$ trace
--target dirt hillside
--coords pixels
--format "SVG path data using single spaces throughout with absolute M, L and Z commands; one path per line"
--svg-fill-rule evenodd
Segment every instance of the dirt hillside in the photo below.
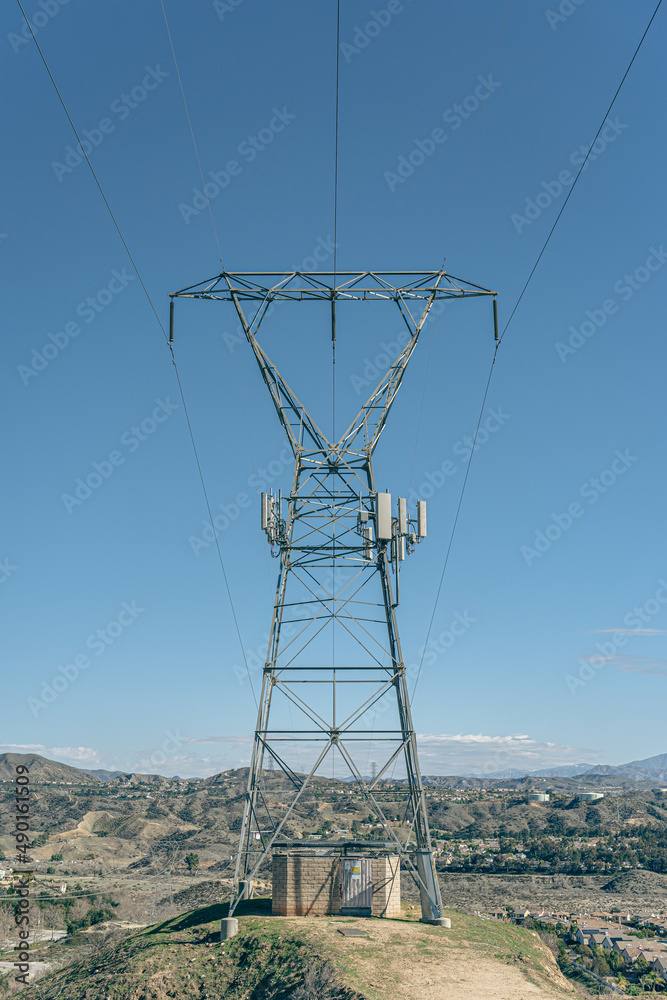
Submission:
M 135 934 L 106 950 L 42 980 L 38 992 L 33 986 L 22 992 L 23 1000 L 151 1000 L 206 998 L 213 1000 L 302 1000 L 317 995 L 333 1000 L 553 1000 L 578 996 L 558 970 L 551 954 L 531 931 L 453 912 L 451 931 L 418 923 L 415 909 L 406 909 L 403 920 L 311 918 L 281 918 L 268 915 L 268 901 L 252 901 L 252 911 L 239 914 L 240 935 L 220 946 L 218 924 L 228 907 L 219 905 L 205 907 Z M 310 985 L 327 984 L 328 992 L 303 991 L 303 983 L 311 978 Z M 368 936 L 357 938 L 343 936 L 339 930 L 356 928 Z

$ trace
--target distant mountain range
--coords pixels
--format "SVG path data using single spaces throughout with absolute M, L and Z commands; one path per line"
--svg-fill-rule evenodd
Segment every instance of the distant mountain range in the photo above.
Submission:
M 499 779 L 512 779 L 524 777 L 565 777 L 605 775 L 611 776 L 615 775 L 633 778 L 635 780 L 667 781 L 667 753 L 617 766 L 611 765 L 591 765 L 586 763 L 528 771 L 524 771 L 515 768 L 483 774 L 484 778 Z
M 511 781 L 534 778 L 584 778 L 592 784 L 616 777 L 636 781 L 667 782 L 667 753 L 641 760 L 637 760 L 621 765 L 591 765 L 586 763 L 528 771 L 514 768 L 481 775 L 423 776 L 426 784 L 466 788 L 484 787 L 486 781 Z M 123 785 L 132 785 L 149 782 L 189 781 L 207 784 L 225 783 L 246 769 L 238 769 L 205 778 L 171 778 L 154 774 L 139 774 L 101 769 L 81 769 L 45 758 L 37 754 L 22 754 L 6 753 L 0 755 L 0 780 L 13 780 L 17 764 L 28 764 L 33 781 L 70 784 L 89 784 L 93 785 L 113 782 Z

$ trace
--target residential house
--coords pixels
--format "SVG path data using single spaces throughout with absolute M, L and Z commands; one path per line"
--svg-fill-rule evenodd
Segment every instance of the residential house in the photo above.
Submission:
M 577 943 L 581 945 L 589 945 L 589 939 L 591 935 L 604 935 L 605 931 L 598 925 L 588 925 L 585 921 L 580 925 L 578 926 L 574 936 Z
M 659 955 L 652 964 L 652 970 L 662 976 L 662 978 L 667 982 L 667 955 Z
M 644 950 L 640 950 L 640 954 L 651 967 L 655 961 L 660 958 L 665 956 L 653 951 Z
M 614 934 L 612 935 L 608 935 L 608 941 L 602 946 L 608 949 L 620 953 L 625 946 L 633 947 L 638 939 L 618 934 Z

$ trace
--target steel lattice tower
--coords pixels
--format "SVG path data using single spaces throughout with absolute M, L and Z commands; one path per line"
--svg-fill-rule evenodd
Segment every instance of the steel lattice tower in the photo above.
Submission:
M 425 505 L 419 503 L 412 518 L 403 499 L 393 512 L 390 494 L 377 491 L 372 458 L 431 307 L 439 300 L 496 294 L 440 272 L 240 273 L 227 272 L 174 294 L 180 296 L 232 302 L 295 457 L 290 494 L 262 494 L 261 523 L 280 565 L 240 835 L 230 914 L 267 861 L 278 838 L 291 833 L 310 792 L 335 787 L 323 783 L 325 764 L 339 760 L 419 885 L 423 920 L 434 921 L 442 917 L 442 904 L 436 875 L 396 614 L 400 563 L 426 533 Z M 283 302 L 329 301 L 334 341 L 337 302 L 374 301 L 395 302 L 410 334 L 407 343 L 338 440 L 330 442 L 260 345 L 257 334 L 271 304 Z M 406 774 L 403 821 L 393 827 L 383 807 L 382 782 L 400 761 Z M 368 777 L 369 763 L 361 758 L 372 746 L 374 777 Z

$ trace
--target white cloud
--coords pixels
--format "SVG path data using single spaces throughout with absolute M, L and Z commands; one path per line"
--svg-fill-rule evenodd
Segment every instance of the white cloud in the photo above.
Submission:
M 648 636 L 663 635 L 667 635 L 667 630 L 663 629 L 635 628 L 636 629 L 621 627 L 619 628 L 609 628 L 593 630 L 592 634 L 610 633 L 614 633 L 626 635 Z
M 66 747 L 53 747 L 46 751 L 48 754 L 58 758 L 62 758 L 78 766 L 95 766 L 99 767 L 104 766 L 100 763 L 102 758 L 100 751 L 87 747 Z
M 214 736 L 202 738 L 194 738 L 182 737 L 180 742 L 188 744 L 226 744 L 242 746 L 251 745 L 254 741 L 254 737 L 249 734 L 244 736 Z
M 97 763 L 100 759 L 100 752 L 92 748 L 86 747 L 47 747 L 42 744 L 0 744 L 0 752 L 7 753 L 36 753 L 51 759 L 63 759 L 68 763 L 79 765 L 91 763 Z
M 39 753 L 46 752 L 46 747 L 40 744 L 6 744 L 0 744 L 0 752 L 7 753 L 19 753 L 32 752 Z
M 514 734 L 494 736 L 483 734 L 422 734 L 417 737 L 422 772 L 426 774 L 481 774 L 514 768 L 532 770 L 588 761 L 593 762 L 599 755 L 593 750 L 537 740 L 526 734 Z
M 641 673 L 654 676 L 667 677 L 667 659 L 663 658 L 658 658 L 635 656 L 628 654 L 616 654 L 610 657 L 605 657 L 605 665 L 610 664 L 625 672 L 637 673 Z

